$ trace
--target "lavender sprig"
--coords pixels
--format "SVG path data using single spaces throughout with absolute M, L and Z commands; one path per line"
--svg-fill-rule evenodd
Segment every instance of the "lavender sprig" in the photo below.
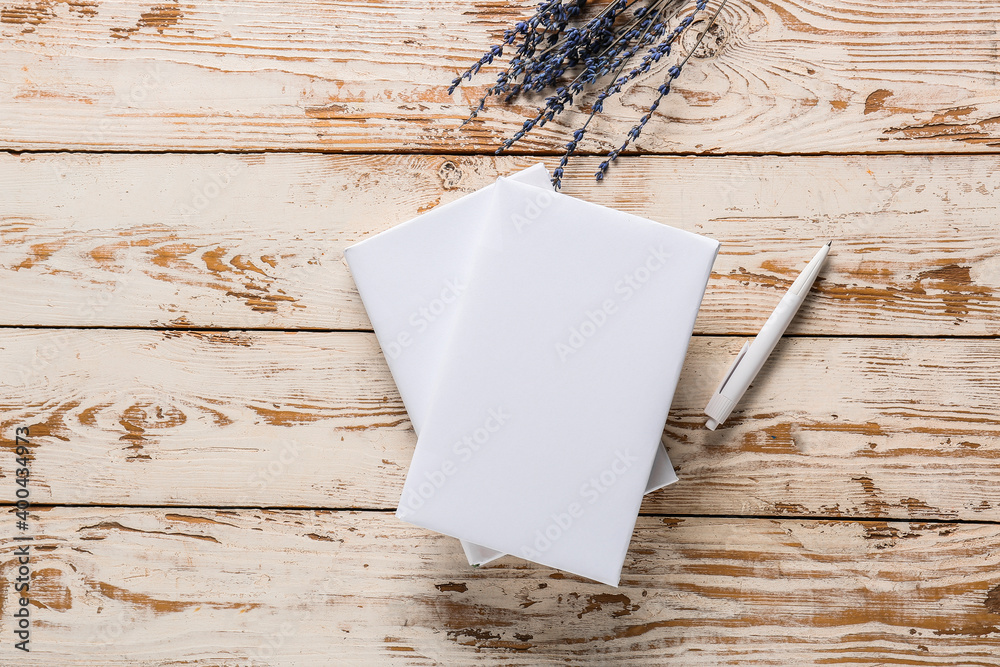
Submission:
M 503 45 L 496 45 L 465 73 L 454 79 L 448 93 L 452 94 L 463 78 L 470 79 L 483 64 L 490 63 L 503 52 L 503 47 L 512 44 L 520 33 L 525 35 L 524 42 L 517 49 L 507 68 L 498 75 L 496 83 L 488 89 L 463 124 L 470 122 L 484 109 L 489 98 L 496 95 L 505 95 L 504 101 L 508 103 L 523 90 L 541 91 L 558 72 L 552 61 L 558 56 L 560 62 L 567 59 L 575 65 L 577 58 L 574 54 L 586 49 L 613 24 L 616 16 L 640 0 L 614 0 L 581 29 L 573 29 L 563 35 L 570 19 L 580 14 L 587 0 L 570 0 L 564 4 L 557 2 L 541 2 L 535 16 L 527 21 L 516 24 L 514 29 L 505 31 Z M 555 32 L 547 38 L 553 45 L 536 58 L 535 54 L 538 41 L 528 29 L 539 24 L 554 25 Z M 533 76 L 541 72 L 553 73 L 541 81 L 533 80 Z M 561 37 L 566 37 L 563 45 L 556 44 Z M 554 22 L 549 15 L 556 16 Z
M 579 27 L 569 27 L 581 14 L 589 0 L 543 0 L 536 5 L 535 14 L 504 32 L 502 43 L 494 46 L 451 83 L 449 94 L 509 50 L 514 52 L 509 62 L 471 111 L 463 125 L 477 117 L 491 97 L 497 96 L 507 103 L 523 93 L 551 91 L 535 115 L 524 120 L 520 129 L 501 144 L 495 153 L 500 154 L 532 132 L 561 114 L 595 83 L 604 82 L 583 125 L 573 132 L 552 178 L 555 188 L 560 187 L 566 165 L 584 139 L 590 124 L 596 115 L 603 112 L 605 102 L 621 92 L 625 85 L 649 71 L 663 59 L 669 57 L 674 43 L 693 22 L 697 14 L 705 9 L 708 0 L 695 0 L 694 10 L 669 31 L 666 26 L 674 21 L 687 0 L 611 0 L 592 18 Z M 631 128 L 623 144 L 609 153 L 594 178 L 603 180 L 609 166 L 628 145 L 635 142 L 690 57 L 690 52 L 680 63 L 669 67 L 667 80 L 657 89 L 658 95 L 636 125 Z M 698 48 L 727 0 L 722 1 L 691 52 Z
M 486 100 L 490 97 L 507 91 L 511 82 L 523 73 L 525 65 L 532 62 L 538 45 L 547 32 L 552 32 L 545 38 L 548 43 L 556 42 L 566 28 L 570 20 L 578 15 L 588 0 L 545 0 L 539 4 L 535 15 L 525 21 L 520 21 L 511 29 L 505 30 L 502 44 L 494 46 L 465 72 L 454 79 L 448 90 L 450 96 L 459 85 L 464 78 L 470 80 L 484 64 L 492 63 L 494 59 L 502 55 L 505 47 L 513 44 L 522 35 L 524 40 L 517 46 L 511 61 L 505 70 L 498 75 L 496 84 L 490 87 L 466 120 L 463 125 L 475 118 L 485 108 Z
M 693 54 L 701 45 L 728 0 L 722 0 L 694 45 L 679 63 L 669 68 L 667 80 L 658 87 L 658 94 L 638 123 L 629 130 L 625 142 L 619 147 L 608 153 L 605 160 L 600 163 L 599 168 L 595 175 L 595 180 L 600 181 L 604 178 L 611 163 L 617 160 L 619 154 L 627 148 L 629 144 L 637 141 L 643 129 L 657 109 L 662 99 L 670 92 L 672 81 L 676 79 Z M 708 0 L 699 0 L 697 8 L 703 10 Z
M 661 34 L 660 23 L 654 23 L 656 16 L 645 22 L 643 32 L 631 30 L 604 51 L 593 58 L 584 71 L 566 86 L 560 86 L 533 118 L 525 120 L 521 129 L 509 138 L 496 150 L 496 154 L 500 154 L 509 148 L 536 127 L 541 127 L 558 115 L 568 106 L 572 104 L 575 95 L 583 91 L 584 85 L 595 81 L 614 71 L 615 80 L 604 90 L 600 93 L 582 130 L 584 132 L 595 114 L 602 112 L 604 100 L 620 91 L 621 87 L 639 73 L 620 80 L 618 76 L 632 56 L 644 45 Z M 567 144 L 567 157 L 573 153 L 580 140 L 576 139 Z M 627 48 L 623 48 L 637 37 L 638 41 Z M 671 42 L 680 32 L 676 31 L 670 38 Z M 557 188 L 559 182 L 554 178 L 553 183 Z M 654 27 L 658 29 L 651 32 Z
M 505 30 L 502 43 L 492 47 L 476 62 L 467 70 L 453 80 L 449 89 L 449 96 L 460 85 L 463 79 L 470 80 L 478 73 L 483 65 L 492 63 L 494 59 L 502 55 L 505 46 L 510 46 L 516 41 L 519 35 L 524 35 L 524 40 L 515 53 L 515 58 L 533 54 L 533 49 L 539 38 L 538 31 L 538 25 L 543 26 L 543 31 L 562 21 L 560 31 L 564 28 L 570 17 L 569 9 L 563 6 L 562 0 L 545 0 L 539 4 L 536 14 L 527 20 L 518 22 L 513 28 Z M 587 0 L 574 0 L 573 4 L 577 13 Z M 558 17 L 554 22 L 553 15 Z
M 626 74 L 621 75 L 629 59 L 619 62 L 612 82 L 600 92 L 583 126 L 574 133 L 574 141 L 569 143 L 552 178 L 553 187 L 560 189 L 565 166 L 585 134 L 588 127 L 597 114 L 603 112 L 604 102 L 620 92 L 626 83 L 649 70 L 653 63 L 670 54 L 671 46 L 692 23 L 696 14 L 704 9 L 708 0 L 699 0 L 693 12 L 682 20 L 669 34 L 664 41 L 651 48 L 640 64 Z M 617 152 L 614 157 L 601 163 L 599 170 L 594 179 L 598 181 L 603 180 L 610 162 L 617 158 Z M 633 127 L 625 143 L 619 150 L 624 150 L 628 143 L 637 139 L 641 130 Z M 669 71 L 671 80 L 680 74 L 680 67 L 674 66 Z M 664 92 L 661 85 L 661 99 L 669 90 L 669 85 Z M 645 121 L 639 121 L 644 126 L 652 112 L 646 114 Z M 654 103 L 653 111 L 659 103 L 659 97 Z

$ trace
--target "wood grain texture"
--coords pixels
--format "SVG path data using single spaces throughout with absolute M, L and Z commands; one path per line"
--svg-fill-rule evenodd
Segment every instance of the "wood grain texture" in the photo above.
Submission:
M 530 13 L 532 3 L 509 0 L 407 2 L 212 0 L 148 3 L 125 0 L 5 0 L 0 6 L 0 146 L 15 149 L 302 149 L 332 151 L 490 151 L 536 109 L 532 100 L 492 112 L 465 132 L 456 129 L 492 77 L 489 73 L 449 97 L 446 84 L 499 38 L 505 27 Z M 838 0 L 742 0 L 728 4 L 704 49 L 697 53 L 639 142 L 649 152 L 966 152 L 995 150 L 1000 140 L 1000 96 L 997 85 L 997 6 L 977 0 L 955 0 L 944 5 L 917 0 L 886 2 Z M 666 74 L 666 67 L 638 79 L 592 128 L 593 141 L 582 149 L 604 151 L 619 144 Z M 567 130 L 582 124 L 578 113 L 543 129 L 521 147 L 526 151 L 559 150 Z M 679 52 L 694 45 L 692 32 Z
M 14 661 L 7 641 L 0 648 L 7 665 L 332 665 L 556 665 L 649 665 L 675 660 L 684 665 L 906 664 L 910 665 L 1000 666 L 996 648 L 1000 632 L 1000 526 L 895 522 L 639 518 L 619 590 L 509 558 L 477 571 L 467 566 L 454 540 L 407 526 L 388 514 L 313 511 L 56 509 L 36 514 L 33 652 Z M 10 636 L 12 592 L 4 588 L 0 630 Z M 11 547 L 4 545 L 0 567 L 7 577 L 15 566 Z
M 473 191 L 536 160 L 530 158 L 279 155 L 57 155 L 0 155 L 0 277 L 5 288 L 0 323 L 11 325 L 81 326 L 369 329 L 369 324 L 342 256 L 343 247 Z M 884 156 L 880 157 L 632 158 L 618 162 L 611 181 L 597 187 L 583 175 L 567 180 L 564 192 L 719 239 L 722 245 L 695 329 L 700 333 L 753 335 L 759 328 L 793 278 L 823 241 L 835 239 L 833 253 L 790 333 L 854 335 L 995 335 L 1000 333 L 1000 244 L 995 201 L 1000 185 L 1000 158 L 989 156 Z
M 392 515 L 416 440 L 342 256 L 343 248 L 544 158 L 548 166 L 582 116 L 569 114 L 520 145 L 515 157 L 486 157 L 538 102 L 526 99 L 460 131 L 458 125 L 492 76 L 447 96 L 446 83 L 534 4 L 515 0 L 287 1 L 0 0 L 0 167 L 0 506 L 7 510 L 0 545 L 0 665 L 32 666 L 607 665 L 1000 665 L 1000 245 L 996 209 L 1000 180 L 999 8 L 981 1 L 732 0 L 644 132 L 635 155 L 621 158 L 602 187 L 590 180 L 600 159 L 578 159 L 564 192 L 717 238 L 722 244 L 664 434 L 681 481 L 645 499 L 618 590 L 508 557 L 485 569 L 469 569 L 455 540 L 403 524 Z M 755 333 L 813 250 L 832 237 L 835 251 L 786 338 L 724 428 L 707 432 L 701 409 L 744 337 Z M 31 426 L 32 484 L 33 512 L 32 653 L 13 651 L 14 500 L 14 427 Z M 662 80 L 666 67 L 637 81 L 592 125 L 583 153 L 599 153 L 619 144 Z
M 16 426 L 29 425 L 34 445 L 35 503 L 350 508 L 395 508 L 416 439 L 373 335 L 361 333 L 305 333 L 70 330 L 7 330 L 0 333 L 0 362 L 7 370 L 0 384 L 1 435 L 8 450 Z M 682 514 L 751 515 L 1000 521 L 1000 492 L 995 475 L 1000 449 L 1000 348 L 995 340 L 785 338 L 727 423 L 714 433 L 704 428 L 703 407 L 743 339 L 697 336 L 692 342 L 666 428 L 668 449 L 682 481 L 645 499 L 644 511 Z M 4 481 L 10 480 L 13 456 L 0 460 Z

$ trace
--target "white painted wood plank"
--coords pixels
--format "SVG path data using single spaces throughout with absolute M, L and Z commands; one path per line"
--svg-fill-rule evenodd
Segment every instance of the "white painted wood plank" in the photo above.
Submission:
M 370 327 L 341 254 L 346 246 L 492 182 L 493 178 L 534 162 L 529 158 L 408 156 L 234 155 L 0 155 L 0 280 L 6 296 L 0 306 L 0 323 L 11 325 L 365 329 Z M 993 157 L 880 157 L 622 158 L 613 179 L 596 187 L 583 176 L 568 180 L 564 192 L 720 239 L 722 246 L 696 328 L 699 333 L 755 334 L 806 260 L 829 238 L 835 241 L 832 256 L 790 332 L 803 334 L 892 335 L 995 335 L 1000 333 L 1000 248 L 995 198 L 1000 187 L 1000 159 Z
M 0 7 L 0 146 L 15 149 L 302 149 L 332 151 L 491 151 L 535 109 L 531 101 L 487 114 L 485 122 L 459 132 L 458 125 L 493 76 L 488 72 L 471 87 L 447 96 L 448 82 L 498 40 L 503 28 L 530 14 L 533 3 L 502 0 L 472 3 L 456 0 L 365 2 L 328 2 L 241 0 L 146 3 L 112 0 L 70 2 L 5 0 Z M 655 152 L 961 152 L 994 150 L 1000 140 L 996 41 L 997 7 L 977 0 L 956 0 L 945 5 L 914 0 L 883 3 L 836 0 L 743 0 L 727 4 L 705 51 L 696 55 L 642 136 L 640 149 Z M 605 151 L 620 143 L 666 75 L 666 66 L 639 79 L 592 127 L 592 140 L 582 149 Z M 583 118 L 577 113 L 547 127 L 522 147 L 526 150 L 558 150 Z M 694 44 L 693 32 L 679 52 Z
M 160 510 L 61 508 L 38 513 L 33 562 L 31 654 L 16 655 L 10 641 L 13 591 L 6 585 L 2 597 L 0 660 L 12 665 L 290 665 L 301 666 L 337 665 L 647 665 L 675 661 L 686 666 L 730 664 L 750 665 L 869 664 L 1000 665 L 996 650 L 1000 621 L 1000 529 L 995 525 L 836 521 L 640 518 L 625 567 L 622 587 L 615 589 L 508 558 L 489 568 L 469 569 L 455 541 L 407 526 L 390 515 L 369 512 Z M 16 564 L 9 541 L 2 548 L 2 573 L 9 578 Z
M 165 332 L 134 330 L 5 330 L 0 332 L 0 412 L 0 438 L 9 453 L 16 426 L 29 425 L 35 452 L 33 497 L 37 503 L 80 504 L 395 508 L 416 439 L 373 336 L 365 333 Z M 704 429 L 703 407 L 743 339 L 697 336 L 692 342 L 666 428 L 668 448 L 682 481 L 646 499 L 644 511 L 687 514 L 828 516 L 1000 521 L 1000 492 L 996 464 L 1000 451 L 1000 350 L 995 340 L 812 338 L 785 338 L 727 424 L 714 433 Z M 1 481 L 12 482 L 13 456 L 0 462 Z

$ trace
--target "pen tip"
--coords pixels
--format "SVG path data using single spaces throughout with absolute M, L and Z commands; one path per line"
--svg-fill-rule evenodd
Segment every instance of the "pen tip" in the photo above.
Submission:
M 827 242 L 826 245 L 828 247 L 832 246 L 832 240 L 831 240 Z

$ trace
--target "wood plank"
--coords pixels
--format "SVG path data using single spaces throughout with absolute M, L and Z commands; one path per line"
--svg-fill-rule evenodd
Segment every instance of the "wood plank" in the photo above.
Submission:
M 304 154 L 208 155 L 0 155 L 0 271 L 5 289 L 0 322 L 9 325 L 366 329 L 370 326 L 341 255 L 344 247 L 467 193 L 534 161 L 530 158 L 419 156 L 328 156 Z M 754 335 L 792 279 L 820 244 L 834 238 L 834 253 L 790 333 L 857 335 L 1000 335 L 1000 250 L 994 201 L 1000 186 L 1000 158 L 992 156 L 881 157 L 632 158 L 619 161 L 614 179 L 597 188 L 582 174 L 567 181 L 564 192 L 717 238 L 723 243 L 696 327 L 699 333 Z
M 489 74 L 449 98 L 445 89 L 450 80 L 498 39 L 504 27 L 529 14 L 533 3 L 503 0 L 470 3 L 458 0 L 360 2 L 333 0 L 328 2 L 243 0 L 140 3 L 127 0 L 91 0 L 63 3 L 52 0 L 4 0 L 0 6 L 0 72 L 0 145 L 14 150 L 60 148 L 128 150 L 302 149 L 332 151 L 490 151 L 534 110 L 534 100 L 492 112 L 468 131 L 457 131 L 471 104 L 494 78 Z M 919 0 L 858 4 L 849 0 L 742 0 L 727 5 L 706 49 L 696 54 L 639 143 L 641 150 L 655 152 L 967 152 L 995 150 L 1000 140 L 1000 94 L 997 87 L 996 27 L 1000 9 L 979 0 L 955 0 L 944 6 Z M 666 66 L 639 79 L 593 126 L 587 150 L 605 151 L 620 143 L 666 75 Z M 583 123 L 580 113 L 545 128 L 523 146 L 524 151 L 560 150 L 567 130 Z M 680 52 L 694 44 L 693 32 Z
M 36 503 L 83 504 L 395 508 L 416 439 L 373 335 L 362 333 L 205 332 L 130 330 L 5 330 L 0 333 L 0 362 L 7 371 L 0 380 L 0 438 L 9 452 L 16 426 L 29 425 L 34 446 L 34 496 Z M 644 511 L 678 514 L 835 516 L 874 518 L 1000 521 L 1000 489 L 995 471 L 1000 450 L 1000 349 L 996 340 L 932 339 L 785 338 L 729 421 L 715 433 L 703 428 L 702 408 L 744 339 L 694 337 L 671 410 L 666 443 L 682 481 L 646 499 Z M 0 460 L 0 470 L 9 482 L 13 456 Z
M 1000 527 L 994 525 L 837 521 L 640 518 L 618 590 L 507 557 L 491 568 L 469 569 L 454 541 L 401 523 L 389 514 L 320 511 L 56 509 L 36 513 L 31 654 L 15 655 L 10 640 L 13 591 L 5 586 L 0 655 L 8 665 L 328 665 L 333 655 L 338 665 L 649 665 L 675 658 L 686 666 L 843 664 L 1000 665 L 996 650 L 1000 629 Z M 2 570 L 8 576 L 16 566 L 11 543 L 3 545 Z

